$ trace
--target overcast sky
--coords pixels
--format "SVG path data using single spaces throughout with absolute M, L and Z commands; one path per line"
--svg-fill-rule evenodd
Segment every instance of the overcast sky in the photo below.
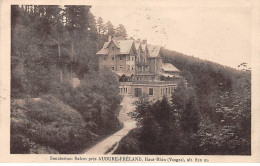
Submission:
M 148 43 L 161 45 L 168 49 L 177 51 L 189 55 L 212 61 L 236 68 L 240 63 L 245 62 L 250 64 L 251 45 L 250 47 L 251 35 L 251 14 L 250 1 L 248 0 L 225 1 L 219 0 L 214 2 L 210 0 L 204 1 L 197 0 L 195 1 L 186 0 L 178 1 L 162 0 L 158 1 L 152 0 L 141 0 L 129 0 L 119 1 L 115 0 L 97 1 L 93 0 L 91 11 L 97 17 L 101 17 L 106 22 L 111 21 L 114 26 L 121 24 L 125 25 L 129 37 L 133 37 L 136 39 L 147 39 Z

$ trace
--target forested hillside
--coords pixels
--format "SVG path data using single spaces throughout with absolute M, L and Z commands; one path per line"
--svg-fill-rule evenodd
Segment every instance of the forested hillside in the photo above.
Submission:
M 184 82 L 180 82 L 178 87 L 173 94 L 170 103 L 165 97 L 160 101 L 153 103 L 144 98 L 136 103 L 136 110 L 132 115 L 138 122 L 138 128 L 131 131 L 126 137 L 121 140 L 119 147 L 115 153 L 118 154 L 183 154 L 190 155 L 194 154 L 203 155 L 215 154 L 244 155 L 251 155 L 251 71 L 240 71 L 214 63 L 189 56 L 173 51 L 164 49 L 162 52 L 164 62 L 171 63 L 181 70 L 181 75 L 188 81 L 188 86 L 184 87 Z
M 127 35 L 124 26 L 120 25 L 116 28 L 109 22 L 104 24 L 102 18 L 95 18 L 90 11 L 91 6 L 36 6 L 28 5 L 22 6 L 12 5 L 11 10 L 11 97 L 12 101 L 11 106 L 11 153 L 78 153 L 81 148 L 86 148 L 92 145 L 96 141 L 107 135 L 112 133 L 121 127 L 117 117 L 121 98 L 118 93 L 118 82 L 114 78 L 114 74 L 107 70 L 98 71 L 98 66 L 96 54 L 97 50 L 102 47 L 109 35 Z M 70 81 L 75 77 L 81 80 L 79 87 L 73 88 Z
M 30 5 L 22 6 L 13 5 L 11 9 L 11 124 L 11 153 L 77 153 L 84 148 L 89 148 L 97 141 L 110 134 L 122 127 L 117 118 L 120 107 L 121 98 L 118 89 L 118 83 L 113 73 L 106 69 L 99 71 L 96 54 L 110 35 L 127 37 L 126 30 L 122 24 L 115 28 L 111 22 L 104 23 L 102 18 L 96 18 L 91 12 L 91 6 L 34 6 Z M 214 154 L 247 155 L 251 154 L 251 72 L 237 70 L 214 63 L 189 56 L 170 50 L 162 49 L 163 62 L 171 63 L 179 69 L 183 77 L 188 83 L 187 88 L 182 81 L 172 95 L 170 103 L 166 97 L 154 103 L 143 97 L 136 104 L 136 110 L 131 115 L 138 123 L 138 127 L 130 132 L 126 137 L 121 140 L 118 148 L 115 153 L 124 154 Z M 81 80 L 80 85 L 76 88 L 72 86 L 71 82 L 74 77 Z

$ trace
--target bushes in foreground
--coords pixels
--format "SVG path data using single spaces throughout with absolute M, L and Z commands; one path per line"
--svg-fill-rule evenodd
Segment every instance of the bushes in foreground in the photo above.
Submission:
M 52 89 L 52 95 L 43 95 L 38 98 L 32 98 L 12 100 L 11 109 L 11 117 L 12 121 L 11 126 L 11 153 L 77 153 L 81 149 L 91 145 L 99 138 L 103 136 L 108 135 L 118 130 L 122 127 L 118 119 L 118 115 L 120 108 L 121 97 L 118 94 L 118 83 L 111 72 L 104 72 L 97 75 L 94 80 L 89 78 L 82 81 L 80 87 L 74 89 L 69 83 L 63 82 Z
M 82 117 L 77 111 L 67 106 L 63 102 L 49 95 L 42 98 L 34 98 L 26 100 L 16 100 L 12 102 L 11 113 L 11 153 L 72 153 L 81 146 L 90 144 L 94 137 L 88 133 L 92 131 L 91 130 Z

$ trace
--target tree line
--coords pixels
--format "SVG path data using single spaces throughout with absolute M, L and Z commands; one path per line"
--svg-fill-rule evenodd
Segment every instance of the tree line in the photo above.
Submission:
M 22 97 L 22 95 L 31 95 L 36 96 L 43 93 L 51 92 L 56 85 L 70 77 L 74 76 L 82 79 L 89 73 L 98 71 L 98 66 L 96 52 L 101 48 L 109 36 L 127 36 L 125 28 L 122 24 L 115 28 L 110 21 L 104 24 L 102 18 L 96 19 L 90 11 L 91 6 L 57 6 L 53 5 L 43 6 L 36 6 L 28 5 L 22 6 L 12 5 L 11 30 L 12 41 L 11 44 L 11 51 L 12 87 L 11 91 L 12 97 Z
M 118 82 L 113 73 L 108 70 L 98 70 L 98 60 L 96 54 L 110 35 L 122 35 L 127 36 L 124 26 L 120 25 L 115 29 L 111 22 L 103 23 L 101 18 L 96 19 L 90 10 L 90 6 L 24 5 L 11 5 L 11 97 L 12 101 L 11 108 L 11 153 L 30 153 L 30 149 L 38 145 L 54 148 L 59 153 L 77 153 L 80 148 L 88 147 L 100 138 L 119 129 L 121 125 L 117 118 L 120 107 L 121 98 L 118 89 Z M 71 79 L 75 77 L 81 80 L 80 84 L 77 88 L 73 88 L 71 84 Z M 68 113 L 73 112 L 70 108 L 76 110 L 78 114 L 74 113 L 67 118 Z M 25 105 L 21 106 L 16 102 L 21 100 L 25 101 Z M 62 113 L 67 106 L 70 107 L 63 114 Z M 71 124 L 77 120 L 81 123 Z M 40 98 L 38 102 L 33 99 Z M 70 131 L 75 126 L 77 129 Z

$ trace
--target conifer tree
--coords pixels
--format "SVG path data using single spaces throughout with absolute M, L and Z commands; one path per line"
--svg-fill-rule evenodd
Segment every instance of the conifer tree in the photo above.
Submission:
M 110 21 L 109 20 L 106 24 L 106 28 L 107 32 L 106 34 L 107 38 L 108 36 L 112 36 L 112 38 L 115 34 L 115 30 L 114 27 Z
M 125 25 L 120 24 L 119 25 L 115 30 L 115 36 L 120 37 L 126 38 L 127 36 L 126 30 L 124 26 Z

